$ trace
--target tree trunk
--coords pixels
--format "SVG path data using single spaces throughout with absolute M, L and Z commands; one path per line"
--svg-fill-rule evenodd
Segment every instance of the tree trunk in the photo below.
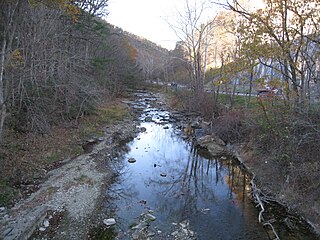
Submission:
M 6 39 L 4 38 L 3 40 L 1 53 L 0 64 L 0 142 L 2 138 L 2 136 L 4 123 L 6 115 L 6 109 L 4 93 L 4 71 L 5 59 L 6 43 Z
M 252 67 L 251 67 L 249 83 L 249 91 L 248 102 L 248 106 L 250 106 L 252 93 L 253 83 L 254 72 L 254 68 Z

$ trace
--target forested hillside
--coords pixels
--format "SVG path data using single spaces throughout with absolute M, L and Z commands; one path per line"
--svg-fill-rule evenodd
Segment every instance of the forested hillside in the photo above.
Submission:
M 107 1 L 54 1 L 48 0 L 38 1 L 0 1 L 0 122 L 0 205 L 8 203 L 17 196 L 19 191 L 14 190 L 13 186 L 20 188 L 25 184 L 32 183 L 35 175 L 42 174 L 41 169 L 55 162 L 68 157 L 73 157 L 83 152 L 81 144 L 87 139 L 103 132 L 103 126 L 113 121 L 128 115 L 125 108 L 119 105 L 116 99 L 124 95 L 127 89 L 139 86 L 146 77 L 155 76 L 155 70 L 159 63 L 156 59 L 167 54 L 166 50 L 147 40 L 129 33 L 103 20 L 107 9 Z M 153 64 L 151 68 L 146 67 L 151 60 Z M 161 75 L 157 70 L 157 77 Z
M 22 132 L 35 131 L 42 133 L 50 133 L 51 126 L 61 121 L 78 120 L 82 115 L 91 113 L 97 104 L 109 97 L 113 97 L 120 93 L 126 88 L 132 86 L 145 77 L 149 77 L 156 69 L 155 54 L 163 50 L 154 44 L 128 33 L 107 23 L 99 18 L 107 5 L 106 1 L 76 1 L 73 5 L 67 1 L 20 1 L 1 1 L 1 27 L 1 61 L 0 90 L 1 118 L 0 133 L 7 128 Z

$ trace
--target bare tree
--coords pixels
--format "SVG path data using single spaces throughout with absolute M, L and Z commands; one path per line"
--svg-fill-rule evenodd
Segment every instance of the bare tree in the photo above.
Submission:
M 204 23 L 203 20 L 205 13 L 208 8 L 205 1 L 200 3 L 196 1 L 186 0 L 185 3 L 185 8 L 183 12 L 178 12 L 178 19 L 176 23 L 169 23 L 170 27 L 172 28 L 187 52 L 187 57 L 189 60 L 192 67 L 192 86 L 194 90 L 198 93 L 203 91 L 204 87 L 204 80 L 206 68 L 207 64 L 206 63 L 208 46 L 210 43 L 209 36 L 210 38 L 210 31 L 213 27 L 214 18 L 211 20 Z
M 0 29 L 1 29 L 0 36 L 1 49 L 0 56 L 0 141 L 2 135 L 4 122 L 6 117 L 7 113 L 5 90 L 5 84 L 6 86 L 4 74 L 5 70 L 5 66 L 11 53 L 12 49 L 12 44 L 16 29 L 17 25 L 16 18 L 18 18 L 20 7 L 22 1 L 18 0 L 13 1 L 0 1 L 0 22 L 1 20 Z
M 113 38 L 117 35 L 110 32 L 111 26 L 92 15 L 101 13 L 106 5 L 107 1 L 74 1 L 70 2 L 58 1 L 41 1 L 33 2 L 17 0 L 13 1 L 0 1 L 0 127 L 0 134 L 2 133 L 6 117 L 10 117 L 7 126 L 19 131 L 35 131 L 46 132 L 50 130 L 50 126 L 62 120 L 77 119 L 84 114 L 93 110 L 102 97 L 118 91 L 124 84 L 124 80 L 128 81 L 136 78 L 139 73 L 136 60 L 136 49 L 130 45 L 126 39 L 122 37 Z
M 304 63 L 306 54 L 310 56 L 312 49 L 317 42 L 317 26 L 319 22 L 319 10 L 320 6 L 318 0 L 308 1 L 297 0 L 293 1 L 267 0 L 263 9 L 251 9 L 243 4 L 239 1 L 228 2 L 225 6 L 229 9 L 237 13 L 242 17 L 244 25 L 242 42 L 254 48 L 255 56 L 259 62 L 267 67 L 275 69 L 282 74 L 282 79 L 285 83 L 286 96 L 293 106 L 300 107 L 305 104 L 307 90 L 307 86 L 305 76 L 306 64 Z M 278 65 L 270 65 L 270 60 Z M 315 44 L 309 44 L 310 40 Z

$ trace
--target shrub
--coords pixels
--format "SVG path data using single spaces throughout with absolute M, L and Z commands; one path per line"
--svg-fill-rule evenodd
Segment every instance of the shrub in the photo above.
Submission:
M 203 116 L 205 119 L 210 120 L 214 117 L 219 115 L 220 111 L 220 108 L 214 98 L 212 94 L 204 92 L 200 94 L 194 94 L 194 93 L 187 90 L 181 90 L 176 93 L 176 95 L 172 97 L 171 102 L 171 107 L 175 107 L 188 112 L 196 112 Z
M 238 143 L 244 140 L 245 136 L 245 132 L 248 131 L 248 126 L 246 123 L 246 116 L 244 111 L 242 110 L 232 110 L 230 111 L 225 113 L 217 118 L 213 120 L 213 132 L 219 137 L 223 140 L 228 143 Z

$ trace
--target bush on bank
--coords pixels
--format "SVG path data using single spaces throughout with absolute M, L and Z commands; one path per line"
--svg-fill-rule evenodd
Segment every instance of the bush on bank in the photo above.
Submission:
M 200 97 L 194 95 L 190 97 L 191 92 L 177 93 L 171 99 L 175 106 L 186 111 L 194 111 L 200 114 L 207 121 L 212 123 L 212 132 L 229 144 L 243 145 L 242 152 L 250 152 L 248 159 L 245 159 L 246 163 L 256 175 L 261 186 L 267 193 L 271 193 L 278 201 L 283 203 L 288 206 L 291 210 L 298 212 L 315 223 L 319 222 L 320 197 L 320 164 L 319 160 L 320 152 L 320 111 L 314 108 L 307 108 L 302 111 L 293 110 L 279 101 L 272 102 L 254 97 L 250 106 L 246 106 L 239 104 L 229 107 L 225 96 L 219 99 L 215 99 L 212 95 L 206 93 Z M 247 102 L 243 100 L 237 103 Z

